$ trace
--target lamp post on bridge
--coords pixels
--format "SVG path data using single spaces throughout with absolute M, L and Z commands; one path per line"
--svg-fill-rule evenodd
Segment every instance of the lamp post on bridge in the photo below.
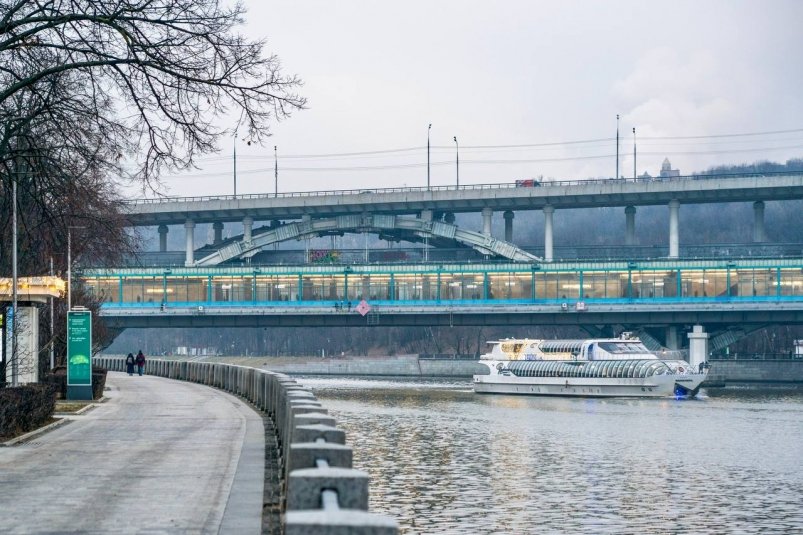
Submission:
M 616 175 L 612 178 L 619 178 L 619 115 L 617 112 L 616 117 Z
M 235 129 L 234 137 L 233 142 L 233 194 L 235 198 L 237 194 L 237 172 L 236 149 L 236 140 L 238 132 L 238 129 Z
M 427 141 L 427 190 L 431 189 L 430 188 L 430 140 L 431 122 L 428 126 Z
M 634 174 L 634 182 L 637 178 L 637 159 L 636 161 L 637 156 L 636 145 L 636 130 L 634 126 L 633 129 L 633 142 Z
M 274 148 L 275 168 L 275 195 L 274 195 L 277 199 L 278 195 L 278 162 L 277 151 L 277 147 L 275 144 Z
M 454 141 L 456 145 L 456 189 L 459 189 L 459 145 L 456 136 L 453 137 Z

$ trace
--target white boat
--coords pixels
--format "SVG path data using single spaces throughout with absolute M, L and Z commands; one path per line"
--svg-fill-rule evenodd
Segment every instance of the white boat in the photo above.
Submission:
M 488 343 L 493 345 L 491 352 L 481 356 L 480 363 L 488 367 L 489 375 L 474 375 L 474 390 L 478 393 L 494 393 L 540 395 L 606 397 L 694 397 L 707 375 L 707 368 L 695 371 L 685 360 L 664 360 L 657 357 L 637 338 L 632 338 L 626 333 L 619 339 L 556 340 L 507 339 Z

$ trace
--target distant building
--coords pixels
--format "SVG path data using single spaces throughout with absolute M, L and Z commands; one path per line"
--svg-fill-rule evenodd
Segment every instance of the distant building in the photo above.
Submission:
M 679 177 L 681 172 L 677 169 L 672 169 L 670 161 L 666 157 L 664 161 L 663 161 L 659 177 Z

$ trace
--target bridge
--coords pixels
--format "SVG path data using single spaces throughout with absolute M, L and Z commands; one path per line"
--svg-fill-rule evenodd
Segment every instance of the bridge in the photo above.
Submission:
M 624 245 L 635 245 L 635 218 L 638 206 L 666 205 L 669 211 L 668 258 L 680 258 L 679 228 L 681 204 L 752 202 L 754 207 L 753 242 L 765 242 L 764 211 L 766 201 L 803 199 L 803 173 L 765 173 L 752 174 L 670 177 L 633 180 L 620 179 L 535 182 L 529 188 L 514 184 L 485 184 L 458 187 L 397 188 L 228 196 L 210 196 L 135 200 L 127 203 L 126 209 L 131 226 L 158 226 L 161 252 L 167 252 L 168 225 L 183 225 L 185 233 L 184 265 L 197 267 L 224 265 L 248 260 L 266 246 L 286 241 L 353 232 L 370 232 L 388 240 L 423 241 L 435 247 L 465 246 L 489 257 L 521 262 L 554 262 L 553 215 L 556 209 L 624 206 L 626 225 Z M 544 246 L 543 257 L 518 247 L 513 239 L 513 223 L 516 211 L 541 210 L 544 215 Z M 195 251 L 194 226 L 211 222 L 215 233 L 213 246 Z M 483 230 L 476 232 L 455 225 L 455 213 L 481 212 Z M 505 229 L 503 238 L 491 236 L 491 222 L 494 211 L 504 211 Z M 222 238 L 224 223 L 241 222 L 244 233 L 225 242 Z M 270 221 L 269 225 L 253 228 L 256 221 Z
M 679 349 L 681 329 L 690 325 L 704 325 L 710 332 L 712 350 L 729 345 L 744 335 L 770 324 L 803 324 L 803 257 L 768 259 L 694 260 L 649 260 L 632 262 L 477 263 L 293 266 L 84 269 L 81 275 L 88 290 L 105 302 L 100 311 L 113 327 L 191 327 L 475 325 L 577 325 L 596 335 L 606 334 L 612 326 L 641 330 L 642 337 L 655 339 L 656 345 Z

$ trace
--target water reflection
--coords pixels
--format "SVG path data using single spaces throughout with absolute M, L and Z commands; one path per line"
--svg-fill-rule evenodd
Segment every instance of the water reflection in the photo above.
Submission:
M 803 527 L 803 469 L 800 462 L 803 440 L 803 389 L 713 391 L 696 401 L 545 398 L 474 394 L 468 381 L 301 378 L 301 382 L 313 388 L 345 429 L 355 450 L 355 464 L 371 474 L 371 509 L 396 516 L 404 533 L 717 533 L 789 533 Z

